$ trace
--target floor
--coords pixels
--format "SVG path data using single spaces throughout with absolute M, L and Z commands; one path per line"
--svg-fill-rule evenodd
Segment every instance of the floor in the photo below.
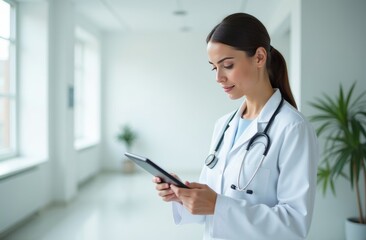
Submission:
M 177 240 L 198 239 L 202 239 L 203 229 L 203 225 L 188 225 L 176 226 L 173 221 L 170 204 L 162 201 L 158 196 L 151 181 L 151 177 L 144 173 L 139 173 L 131 175 L 115 174 L 103 174 L 99 175 L 80 188 L 78 196 L 66 206 L 53 206 L 41 211 L 4 238 L 4 240 L 104 240 L 135 240 L 146 239 L 155 240 L 173 239 Z M 182 176 L 182 179 L 196 179 L 197 176 L 192 175 Z

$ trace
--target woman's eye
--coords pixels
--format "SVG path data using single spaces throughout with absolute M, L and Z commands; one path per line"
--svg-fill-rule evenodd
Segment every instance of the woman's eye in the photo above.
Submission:
M 232 69 L 234 65 L 235 64 L 229 64 L 227 65 L 223 65 L 222 67 L 226 69 Z M 217 67 L 213 67 L 212 70 L 213 71 L 217 71 Z
M 231 65 L 224 66 L 225 69 L 232 69 L 234 64 L 229 64 Z

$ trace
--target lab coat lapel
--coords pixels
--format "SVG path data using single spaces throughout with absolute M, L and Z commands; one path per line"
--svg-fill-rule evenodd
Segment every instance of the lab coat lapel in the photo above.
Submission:
M 258 131 L 258 121 L 259 120 L 255 119 L 253 121 L 247 128 L 242 135 L 242 136 L 239 137 L 232 147 L 230 152 L 232 152 L 236 150 L 237 148 L 241 147 L 249 141 Z
M 222 155 L 225 159 L 225 162 L 223 162 L 223 168 L 225 168 L 228 154 L 230 151 L 232 147 L 233 139 L 234 141 L 236 131 L 238 124 L 238 122 L 242 112 L 242 106 L 237 112 L 232 121 L 230 122 L 229 127 L 226 131 L 225 134 L 225 140 L 221 151 Z
M 233 119 L 230 121 L 228 129 L 225 131 L 224 140 L 218 152 L 218 159 L 219 159 L 216 166 L 211 170 L 210 171 L 209 169 L 210 173 L 214 173 L 213 177 L 208 181 L 209 186 L 211 186 L 217 193 L 221 194 L 223 191 L 223 174 L 225 170 L 227 164 L 228 158 L 228 154 L 231 148 L 233 139 L 234 137 L 238 122 L 237 121 L 241 114 L 240 109 L 239 109 Z M 224 126 L 223 124 L 221 128 L 225 128 L 226 124 L 226 121 Z M 221 135 L 221 134 L 217 137 L 218 139 Z
M 230 151 L 228 151 L 229 154 L 239 147 L 240 147 L 244 144 L 249 141 L 251 137 L 255 135 L 257 131 L 257 120 L 255 119 L 248 127 L 244 132 L 241 137 L 239 137 L 235 143 L 230 145 Z M 236 124 L 234 125 L 233 126 L 233 132 L 232 141 L 234 141 L 236 130 L 238 126 L 239 122 L 239 120 L 241 117 L 243 112 L 246 107 L 246 100 L 245 100 L 240 108 L 239 113 L 234 119 L 236 121 L 232 121 Z
M 275 92 L 265 105 L 262 110 L 258 117 L 252 121 L 252 122 L 244 132 L 241 137 L 238 138 L 236 142 L 232 147 L 230 151 L 230 153 L 234 151 L 238 148 L 243 146 L 245 144 L 259 131 L 263 131 L 263 130 L 260 125 L 268 123 L 271 117 L 281 100 L 281 94 L 280 92 L 277 88 Z M 240 118 L 242 112 L 246 105 L 244 101 L 244 103 L 241 109 L 240 114 L 238 117 Z M 238 125 L 238 118 L 236 122 Z M 234 135 L 235 133 L 236 127 L 234 130 Z

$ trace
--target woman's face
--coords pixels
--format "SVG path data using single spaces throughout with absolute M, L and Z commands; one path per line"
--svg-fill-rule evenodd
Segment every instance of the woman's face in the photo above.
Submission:
M 230 46 L 221 43 L 213 42 L 208 42 L 207 49 L 209 61 L 213 68 L 212 70 L 216 72 L 216 81 L 220 84 L 224 91 L 228 94 L 231 99 L 237 99 L 242 97 L 248 93 L 254 86 L 257 82 L 258 76 L 258 70 L 257 66 L 255 62 L 255 56 L 249 58 L 244 51 L 237 50 Z

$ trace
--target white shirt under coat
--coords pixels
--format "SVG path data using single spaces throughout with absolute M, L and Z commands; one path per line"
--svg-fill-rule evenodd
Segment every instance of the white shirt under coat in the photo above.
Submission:
M 263 108 L 257 118 L 253 120 L 236 142 L 232 145 L 239 119 L 246 105 L 245 101 L 237 112 L 225 134 L 223 143 L 216 155 L 219 159 L 215 167 L 211 169 L 204 165 L 201 173 L 199 182 L 207 185 L 218 194 L 214 214 L 210 215 L 192 215 L 179 203 L 173 202 L 173 214 L 176 225 L 196 222 L 205 224 L 204 239 L 227 239 L 234 240 L 238 239 L 261 240 L 276 239 L 287 240 L 305 239 L 308 233 L 312 216 L 315 196 L 317 165 L 319 157 L 317 138 L 313 128 L 303 115 L 291 106 L 288 102 L 284 102 L 268 133 L 271 141 L 271 147 L 256 176 L 248 188 L 254 191 L 253 195 L 231 189 L 232 184 L 237 185 L 238 174 L 245 149 L 251 137 L 259 131 L 263 131 L 281 100 L 281 92 L 277 89 Z M 262 144 L 255 144 L 247 155 L 244 165 L 240 184 L 241 188 L 247 183 L 260 159 L 264 149 Z M 210 153 L 213 151 L 230 117 L 234 112 L 220 118 L 216 123 L 212 139 Z

